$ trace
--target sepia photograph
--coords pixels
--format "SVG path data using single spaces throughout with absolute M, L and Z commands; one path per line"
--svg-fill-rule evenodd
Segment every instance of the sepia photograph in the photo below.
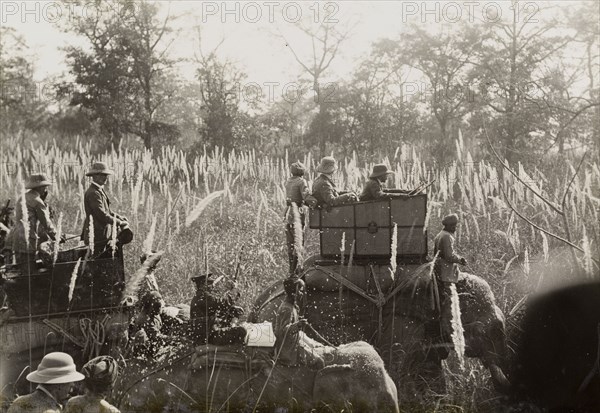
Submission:
M 596 0 L 355 0 L 237 1 L 169 0 L 0 0 L 0 413 L 600 413 L 600 2 Z

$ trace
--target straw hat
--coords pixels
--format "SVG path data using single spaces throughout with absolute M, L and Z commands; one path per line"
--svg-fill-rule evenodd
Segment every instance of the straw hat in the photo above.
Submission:
M 42 173 L 37 173 L 39 174 L 33 174 L 28 177 L 25 184 L 25 188 L 28 189 L 33 189 L 41 187 L 48 186 L 52 185 L 52 183 L 46 174 Z
M 383 164 L 375 164 L 373 168 L 371 175 L 368 177 L 373 178 L 377 178 L 385 175 L 394 174 L 394 172 L 388 169 L 387 165 Z
M 71 356 L 62 352 L 53 352 L 44 356 L 37 369 L 26 376 L 27 380 L 33 383 L 46 384 L 59 384 L 70 383 L 83 380 L 86 376 L 76 371 L 76 367 Z
M 97 162 L 93 164 L 92 165 L 90 169 L 86 174 L 86 176 L 91 176 L 99 174 L 106 175 L 112 175 L 114 172 L 108 168 L 108 166 L 103 162 Z
M 332 157 L 328 156 L 322 158 L 320 164 L 317 166 L 316 171 L 320 173 L 326 174 L 330 174 L 336 171 L 337 169 L 337 164 L 336 160 Z

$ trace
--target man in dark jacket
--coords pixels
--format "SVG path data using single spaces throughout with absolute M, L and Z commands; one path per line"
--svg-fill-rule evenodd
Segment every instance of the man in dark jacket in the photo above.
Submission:
M 360 201 L 365 201 L 381 199 L 387 199 L 395 197 L 407 197 L 407 194 L 399 193 L 392 193 L 384 191 L 384 185 L 389 175 L 394 174 L 394 172 L 389 170 L 385 164 L 375 164 L 373 170 L 366 183 L 360 196 Z
M 192 300 L 190 308 L 190 323 L 194 340 L 200 344 L 206 344 L 208 343 L 217 345 L 238 344 L 243 344 L 246 334 L 246 330 L 240 326 L 233 326 L 233 319 L 241 316 L 244 312 L 241 307 L 234 305 L 233 299 L 229 296 L 221 298 L 214 293 L 213 288 L 216 281 L 211 274 L 193 277 L 191 280 L 196 284 L 196 294 Z
M 333 174 L 337 169 L 337 161 L 332 157 L 323 157 L 316 170 L 320 175 L 315 180 L 313 184 L 313 195 L 317 200 L 319 206 L 331 207 L 353 202 L 359 200 L 355 193 L 339 194 L 333 181 Z
M 24 194 L 24 198 L 19 199 L 16 206 L 15 227 L 9 232 L 5 242 L 5 247 L 13 251 L 19 270 L 23 273 L 33 272 L 35 270 L 36 254 L 42 242 L 50 240 L 55 241 L 57 233 L 54 225 L 50 217 L 49 207 L 44 200 L 48 194 L 48 188 L 51 184 L 49 178 L 44 174 L 33 174 L 26 180 L 25 189 L 29 190 Z M 23 225 L 25 220 L 28 226 Z M 24 212 L 24 205 L 26 209 Z
M 114 174 L 104 162 L 98 162 L 93 164 L 90 170 L 86 175 L 91 177 L 92 181 L 90 186 L 85 193 L 84 198 L 85 218 L 81 238 L 88 246 L 90 241 L 90 235 L 89 230 L 90 224 L 90 220 L 93 220 L 93 237 L 94 249 L 98 250 L 102 250 L 107 243 L 111 240 L 113 236 L 112 232 L 114 226 L 117 231 L 116 237 L 121 233 L 131 234 L 128 225 L 128 219 L 111 211 L 110 206 L 110 201 L 103 188 L 108 179 L 108 175 Z M 119 239 L 123 245 L 131 240 L 128 236 L 129 240 Z

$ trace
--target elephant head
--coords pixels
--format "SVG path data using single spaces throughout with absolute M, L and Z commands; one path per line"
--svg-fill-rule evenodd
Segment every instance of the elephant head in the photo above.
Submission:
M 511 356 L 511 372 L 512 395 L 518 400 L 528 400 L 551 412 L 563 412 L 569 411 L 587 413 L 600 411 L 600 281 L 588 281 L 529 297 L 521 313 L 521 320 L 516 322 L 518 327 L 510 337 L 514 352 Z

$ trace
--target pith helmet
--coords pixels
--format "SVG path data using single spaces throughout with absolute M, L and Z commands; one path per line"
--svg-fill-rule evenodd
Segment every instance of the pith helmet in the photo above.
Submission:
M 451 225 L 456 225 L 458 222 L 458 216 L 455 214 L 449 214 L 443 218 L 442 223 L 444 226 Z
M 86 174 L 86 176 L 91 176 L 99 174 L 104 175 L 111 175 L 115 172 L 108 168 L 107 164 L 103 162 L 97 162 L 93 164 L 92 165 L 90 169 Z
M 84 375 L 76 371 L 76 367 L 71 356 L 62 352 L 53 352 L 44 356 L 37 369 L 26 376 L 27 380 L 33 383 L 46 384 L 61 384 L 79 381 L 85 379 Z
M 298 175 L 299 176 L 304 175 L 306 168 L 304 164 L 298 161 L 291 164 L 290 168 L 290 172 L 294 175 Z
M 337 168 L 337 162 L 333 157 L 327 156 L 322 158 L 320 164 L 317 166 L 316 171 L 320 173 L 329 174 L 334 173 Z
M 46 174 L 42 173 L 37 173 L 39 174 L 33 174 L 28 177 L 25 184 L 25 188 L 28 189 L 33 189 L 46 186 L 52 185 L 52 183 Z
M 390 174 L 394 174 L 394 172 L 388 169 L 387 165 L 383 164 L 375 164 L 373 168 L 370 178 L 377 178 L 386 175 Z

